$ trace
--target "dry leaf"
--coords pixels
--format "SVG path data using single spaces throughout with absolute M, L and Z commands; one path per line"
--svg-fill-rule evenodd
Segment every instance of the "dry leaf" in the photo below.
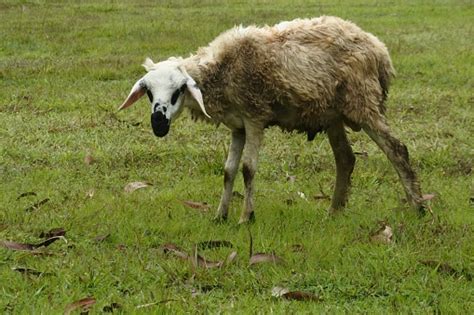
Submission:
M 84 162 L 86 165 L 90 165 L 94 163 L 95 163 L 95 159 L 93 158 L 91 154 L 86 154 L 86 156 L 84 158 Z
M 33 275 L 35 276 L 39 276 L 43 274 L 44 273 L 33 269 L 21 267 L 15 267 L 11 270 L 19 272 L 23 274 Z
M 289 175 L 287 172 L 286 176 L 286 180 L 292 184 L 294 184 L 296 180 L 296 176 L 294 175 Z
M 39 209 L 39 208 L 50 200 L 49 198 L 46 198 L 36 203 L 25 209 L 26 212 L 31 212 Z
M 181 249 L 175 245 L 170 243 L 168 243 L 161 246 L 162 249 L 165 254 L 169 253 L 173 254 L 178 257 L 184 259 L 188 259 L 189 255 Z
M 66 306 L 64 313 L 64 315 L 68 315 L 73 311 L 79 309 L 83 312 L 87 311 L 90 307 L 96 303 L 96 299 L 92 297 L 88 297 L 74 302 Z
M 22 193 L 15 199 L 18 200 L 24 197 L 31 196 L 36 196 L 38 195 L 34 192 L 26 192 Z
M 116 303 L 114 302 L 109 305 L 104 306 L 102 310 L 103 312 L 112 313 L 113 313 L 115 309 L 119 309 L 123 307 L 118 303 Z
M 152 185 L 151 183 L 145 182 L 130 182 L 132 183 L 128 183 L 124 188 L 124 190 L 126 193 L 130 193 L 142 188 L 144 188 Z
M 230 241 L 222 240 L 209 240 L 211 241 L 206 241 L 198 243 L 197 245 L 198 249 L 210 249 L 224 247 L 233 247 L 233 245 Z
M 429 201 L 433 199 L 434 197 L 435 199 L 435 194 L 425 194 L 422 196 L 422 200 L 425 201 Z
M 182 203 L 187 206 L 191 208 L 197 209 L 201 209 L 205 211 L 207 211 L 209 208 L 210 210 L 210 205 L 204 202 L 205 203 L 191 201 L 187 200 L 181 200 Z
M 85 196 L 87 197 L 85 198 L 92 198 L 95 194 L 95 190 L 93 189 L 91 189 L 87 191 Z
M 63 236 L 67 233 L 66 232 L 64 228 L 54 228 L 46 232 L 41 232 L 39 236 L 41 238 L 50 238 L 58 236 Z
M 278 298 L 283 298 L 288 300 L 307 301 L 320 301 L 320 297 L 316 295 L 308 292 L 298 291 L 290 291 L 286 288 L 280 287 L 274 287 L 272 290 L 272 296 Z
M 48 238 L 48 239 L 40 243 L 36 244 L 29 244 L 19 243 L 11 241 L 0 241 L 0 246 L 2 246 L 8 249 L 15 250 L 21 250 L 26 251 L 24 250 L 30 251 L 40 247 L 46 247 L 50 245 L 52 243 L 61 238 L 64 239 L 64 237 L 62 236 L 56 236 L 54 237 Z
M 283 259 L 274 254 L 257 253 L 257 254 L 252 255 L 249 260 L 249 266 L 250 266 L 261 263 L 269 263 L 269 262 L 277 264 L 278 263 L 284 263 Z
M 299 197 L 307 201 L 307 198 L 303 192 L 298 191 L 297 193 Z
M 386 244 L 391 244 L 393 241 L 393 231 L 391 227 L 387 225 L 383 225 L 381 228 L 371 235 L 371 240 L 375 242 L 378 242 Z
M 105 235 L 100 235 L 95 237 L 94 240 L 94 242 L 99 243 L 104 241 L 111 236 L 109 235 L 111 234 L 103 234 Z

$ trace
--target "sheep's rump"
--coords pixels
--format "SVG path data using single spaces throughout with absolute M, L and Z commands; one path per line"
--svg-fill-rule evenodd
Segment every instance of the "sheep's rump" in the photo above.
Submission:
M 384 44 L 374 36 L 363 31 L 354 24 L 335 17 L 322 17 L 313 19 L 301 19 L 288 22 L 283 22 L 272 27 L 236 27 L 220 35 L 207 47 L 200 49 L 196 56 L 205 75 L 198 79 L 209 96 L 207 99 L 210 111 L 219 116 L 224 111 L 241 108 L 237 111 L 261 120 L 264 125 L 278 125 L 284 129 L 316 132 L 325 129 L 325 125 L 330 122 L 332 117 L 342 117 L 348 125 L 356 129 L 363 124 L 369 124 L 383 118 L 385 100 L 391 76 L 394 72 L 388 52 Z M 221 104 L 216 106 L 212 104 L 216 99 Z

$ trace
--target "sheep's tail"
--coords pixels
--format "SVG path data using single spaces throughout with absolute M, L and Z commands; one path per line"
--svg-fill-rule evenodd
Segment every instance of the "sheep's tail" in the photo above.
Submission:
M 379 105 L 381 113 L 385 114 L 386 109 L 385 102 L 387 98 L 390 84 L 392 78 L 396 74 L 391 61 L 390 57 L 387 55 L 380 59 L 378 70 L 379 74 L 379 82 L 382 89 L 382 99 Z

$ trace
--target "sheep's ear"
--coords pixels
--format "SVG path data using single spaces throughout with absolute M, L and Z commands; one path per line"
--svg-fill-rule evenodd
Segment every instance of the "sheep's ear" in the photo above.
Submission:
M 123 103 L 118 109 L 119 110 L 125 109 L 133 104 L 137 101 L 145 94 L 147 89 L 142 79 L 139 79 L 134 85 L 130 93 L 127 98 Z
M 193 97 L 198 103 L 203 113 L 209 118 L 211 118 L 211 116 L 207 113 L 205 108 L 204 106 L 203 99 L 201 91 L 194 80 L 187 72 L 184 68 L 185 67 L 180 67 L 181 70 L 187 79 L 186 84 L 188 90 Z
M 143 64 L 142 65 L 145 69 L 148 72 L 154 69 L 155 68 L 155 64 L 151 59 L 147 57 Z

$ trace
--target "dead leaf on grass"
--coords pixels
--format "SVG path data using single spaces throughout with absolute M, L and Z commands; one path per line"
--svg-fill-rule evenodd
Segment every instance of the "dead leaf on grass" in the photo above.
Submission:
M 31 251 L 36 249 L 40 247 L 46 247 L 53 243 L 54 242 L 59 239 L 66 239 L 62 236 L 56 236 L 49 238 L 42 242 L 37 244 L 29 244 L 21 243 L 10 241 L 0 241 L 0 246 L 2 246 L 8 249 L 14 250 L 27 251 Z
M 184 251 L 174 244 L 170 243 L 168 243 L 161 246 L 161 247 L 164 253 L 166 254 L 170 253 L 182 259 L 188 259 L 189 255 Z
M 50 201 L 49 197 L 44 199 L 30 206 L 25 209 L 26 212 L 30 212 L 34 211 L 39 210 L 40 207 Z
M 307 301 L 321 301 L 320 297 L 314 294 L 308 292 L 298 291 L 289 291 L 289 289 L 281 287 L 274 287 L 272 290 L 272 296 L 278 298 L 283 298 L 288 300 Z
M 279 264 L 284 263 L 284 260 L 278 256 L 274 254 L 257 253 L 257 254 L 252 255 L 249 260 L 249 266 L 250 266 L 261 263 L 272 263 Z
M 43 274 L 44 273 L 33 269 L 22 267 L 15 267 L 11 270 L 19 272 L 23 274 L 30 275 L 39 276 Z
M 15 199 L 18 200 L 24 197 L 31 196 L 37 196 L 37 193 L 35 192 L 26 192 L 22 193 Z
M 435 194 L 425 194 L 422 196 L 422 200 L 425 201 L 429 201 L 433 199 L 434 197 L 435 199 Z
M 187 200 L 181 200 L 182 203 L 187 206 L 194 209 L 200 209 L 204 211 L 206 211 L 210 209 L 210 205 L 205 202 L 204 203 L 200 202 L 191 201 Z
M 39 235 L 40 238 L 51 238 L 57 236 L 63 236 L 67 233 L 66 232 L 64 228 L 54 228 L 46 232 L 42 231 Z
M 393 232 L 392 228 L 388 225 L 384 224 L 383 226 L 370 236 L 370 239 L 374 242 L 382 243 L 387 244 L 391 244 L 393 241 Z
M 87 297 L 67 305 L 64 312 L 64 315 L 68 315 L 75 310 L 81 309 L 79 310 L 82 312 L 87 312 L 91 306 L 95 304 L 97 300 L 93 297 Z
M 93 189 L 89 189 L 86 193 L 85 197 L 88 198 L 92 198 L 95 194 L 95 190 Z
M 133 182 L 129 183 L 124 187 L 124 191 L 127 193 L 130 193 L 135 191 L 139 189 L 145 188 L 149 186 L 152 186 L 152 184 L 147 182 L 143 182 L 137 181 L 138 182 Z
M 86 165 L 90 165 L 94 163 L 95 163 L 95 161 L 94 157 L 90 154 L 86 154 L 84 158 L 84 162 Z
M 113 313 L 115 309 L 120 309 L 123 307 L 118 303 L 116 303 L 114 302 L 109 305 L 104 306 L 102 310 L 104 312 L 109 313 Z
M 104 241 L 110 237 L 110 234 L 103 234 L 105 235 L 100 235 L 95 237 L 94 240 L 94 242 L 99 243 Z

